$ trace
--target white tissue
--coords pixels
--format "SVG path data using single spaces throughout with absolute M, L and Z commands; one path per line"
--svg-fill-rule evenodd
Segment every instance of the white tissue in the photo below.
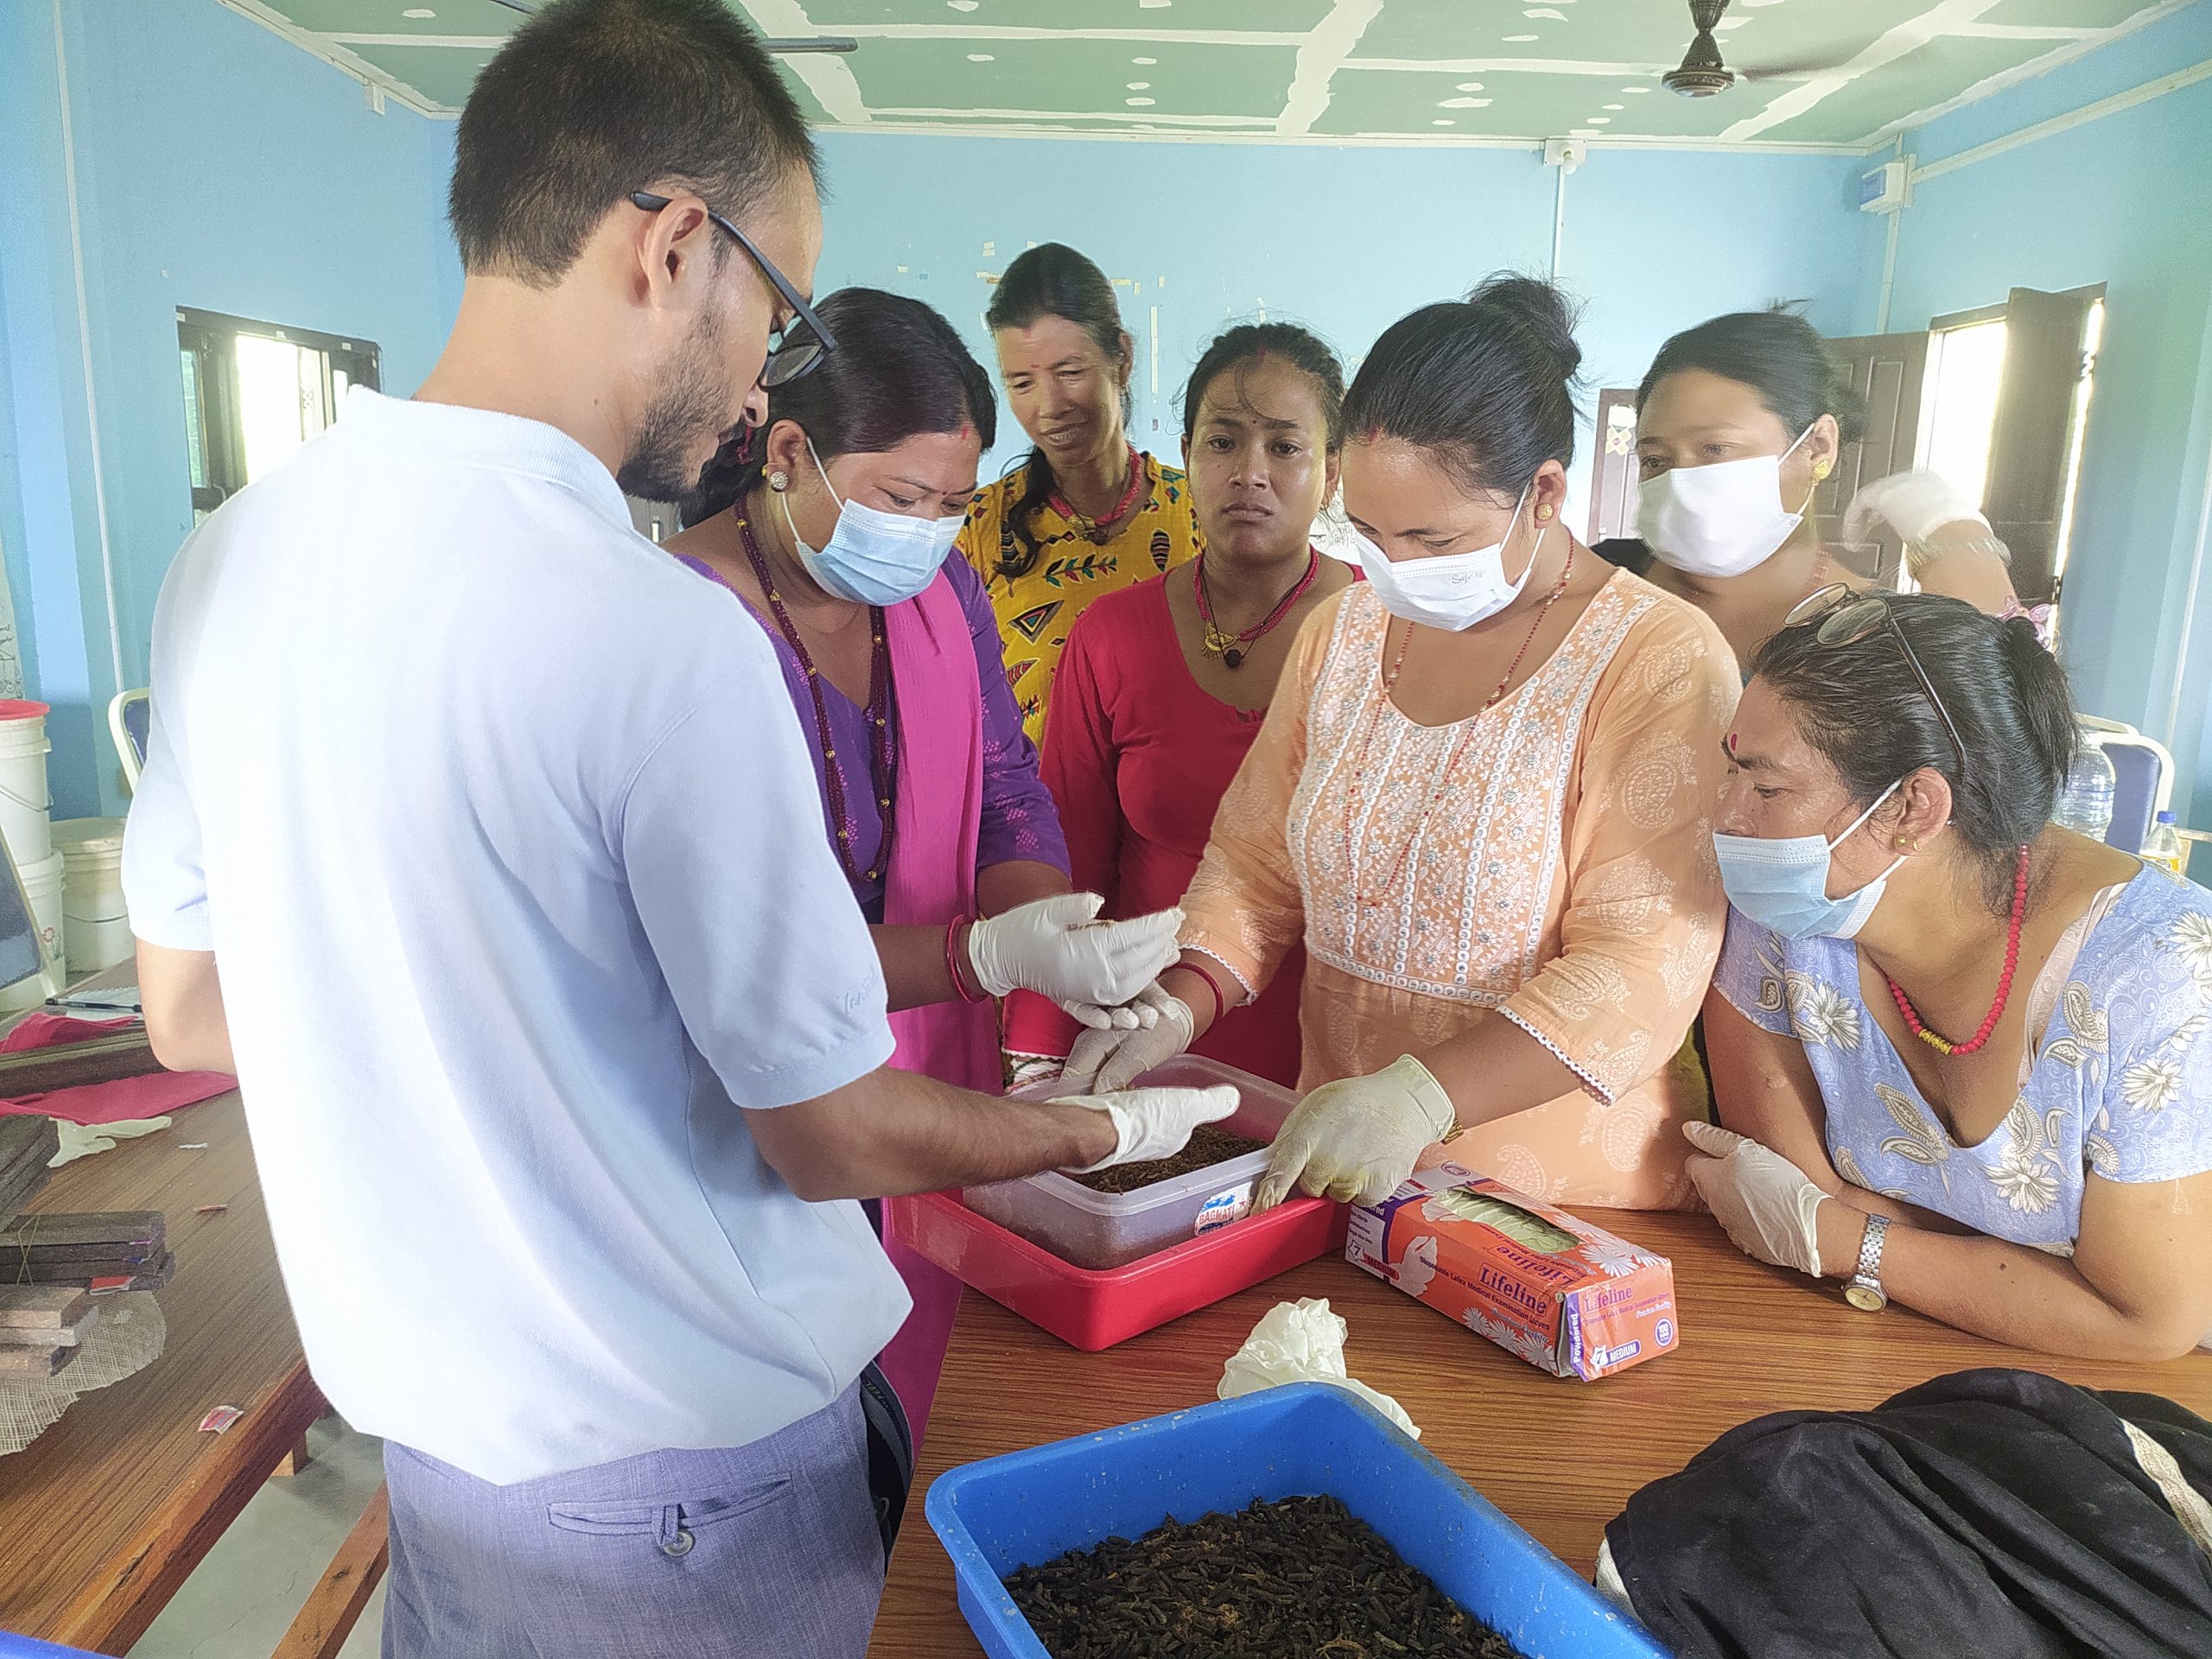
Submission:
M 1418 1439 L 1421 1432 L 1396 1401 L 1348 1376 L 1343 1353 L 1348 1326 L 1345 1319 L 1332 1313 L 1326 1299 L 1309 1299 L 1278 1304 L 1260 1319 L 1243 1345 L 1227 1362 L 1217 1395 L 1224 1401 L 1287 1383 L 1317 1380 L 1349 1390 L 1369 1403 L 1412 1438 Z
M 83 1125 L 64 1119 L 55 1119 L 60 1139 L 59 1151 L 49 1160 L 48 1167 L 58 1167 L 74 1160 L 111 1149 L 119 1140 L 138 1137 L 170 1126 L 171 1118 L 165 1116 L 144 1120 L 122 1120 L 98 1125 Z

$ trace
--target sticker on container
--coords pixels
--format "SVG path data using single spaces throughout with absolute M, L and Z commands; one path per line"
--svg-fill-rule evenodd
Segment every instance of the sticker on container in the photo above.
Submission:
M 1193 1231 L 1196 1237 L 1242 1219 L 1250 1212 L 1255 1183 L 1247 1182 L 1236 1187 L 1216 1194 L 1205 1200 L 1198 1210 Z

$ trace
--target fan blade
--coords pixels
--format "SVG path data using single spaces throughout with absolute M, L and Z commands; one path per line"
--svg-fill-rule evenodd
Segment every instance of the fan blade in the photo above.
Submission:
M 1803 80 L 1840 71 L 1847 65 L 1837 63 L 1802 63 L 1770 65 L 1764 67 L 1735 67 L 1734 71 L 1738 79 L 1747 81 L 1767 81 L 1786 79 Z

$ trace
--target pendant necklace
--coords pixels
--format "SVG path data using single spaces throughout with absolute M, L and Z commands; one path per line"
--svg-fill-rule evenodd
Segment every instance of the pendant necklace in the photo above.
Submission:
M 1258 624 L 1232 636 L 1217 626 L 1205 575 L 1206 556 L 1202 553 L 1196 563 L 1195 591 L 1198 611 L 1202 623 L 1205 653 L 1219 657 L 1231 671 L 1240 668 L 1252 645 L 1275 628 L 1308 592 L 1318 576 L 1319 554 L 1309 548 L 1309 563 L 1303 575 Z

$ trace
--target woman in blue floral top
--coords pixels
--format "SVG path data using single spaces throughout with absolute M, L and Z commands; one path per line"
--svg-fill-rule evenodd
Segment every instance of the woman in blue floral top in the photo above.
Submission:
M 1999 621 L 1952 599 L 1834 591 L 1809 599 L 1758 653 L 1728 742 L 1732 767 L 1714 839 L 1732 912 L 1705 1023 L 1721 1127 L 1691 1125 L 1693 1179 L 1739 1246 L 1769 1262 L 1845 1281 L 1847 1298 L 1870 1311 L 1893 1299 L 1955 1325 L 2023 1347 L 2101 1357 L 2164 1357 L 2185 1352 L 2212 1332 L 2212 893 L 2047 822 L 2076 741 L 2065 676 L 2024 620 Z

